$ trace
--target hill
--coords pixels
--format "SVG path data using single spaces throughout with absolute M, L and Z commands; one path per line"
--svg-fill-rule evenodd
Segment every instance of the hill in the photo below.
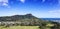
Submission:
M 36 17 L 31 14 L 28 14 L 24 15 L 20 15 L 8 16 L 0 17 L 0 22 L 4 24 L 14 24 L 25 25 L 37 25 L 35 26 L 39 25 L 37 26 L 41 25 L 42 21 L 43 23 L 44 21 Z
M 34 19 L 32 18 L 38 19 L 36 17 L 31 14 L 27 14 L 25 15 L 18 15 L 10 16 L 6 16 L 0 17 L 0 21 L 18 21 L 24 19 Z
M 43 20 L 40 18 L 38 18 L 34 16 L 31 14 L 28 14 L 24 15 L 18 15 L 10 16 L 6 16 L 0 17 L 0 26 L 6 26 L 4 27 L 15 26 L 39 26 L 39 28 L 43 29 L 47 28 L 56 29 L 60 29 L 60 23 L 49 21 Z

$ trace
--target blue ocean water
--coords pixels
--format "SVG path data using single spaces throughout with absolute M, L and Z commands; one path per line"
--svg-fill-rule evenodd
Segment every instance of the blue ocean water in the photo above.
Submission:
M 59 22 L 60 24 L 60 18 L 40 18 L 43 20 L 51 21 L 55 22 Z

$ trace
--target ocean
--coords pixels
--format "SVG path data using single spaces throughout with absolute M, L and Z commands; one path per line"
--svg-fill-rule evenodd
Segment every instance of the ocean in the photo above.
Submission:
M 51 21 L 60 23 L 60 18 L 40 18 L 43 20 Z

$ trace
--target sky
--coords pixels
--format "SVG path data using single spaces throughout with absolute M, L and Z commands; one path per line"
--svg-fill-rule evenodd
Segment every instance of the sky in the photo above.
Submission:
M 41 18 L 60 18 L 60 0 L 0 0 L 0 16 L 6 16 L 19 15 L 29 14 L 30 13 L 35 16 Z

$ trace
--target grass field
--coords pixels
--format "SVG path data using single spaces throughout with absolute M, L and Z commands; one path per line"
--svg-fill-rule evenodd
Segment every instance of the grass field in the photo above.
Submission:
M 40 29 L 38 27 L 40 26 L 14 26 L 6 27 L 0 26 L 0 29 Z

